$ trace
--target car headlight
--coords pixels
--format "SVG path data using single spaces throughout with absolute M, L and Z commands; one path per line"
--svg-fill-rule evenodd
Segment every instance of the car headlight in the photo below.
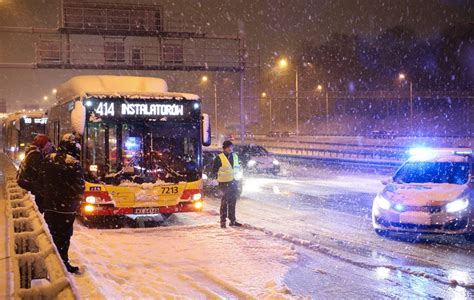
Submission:
M 202 179 L 205 180 L 209 179 L 208 178 L 208 177 L 204 172 L 202 175 Z
M 240 180 L 243 178 L 243 173 L 242 171 L 238 171 L 235 175 L 235 180 L 239 181 Z
M 273 159 L 273 165 L 280 165 L 280 162 L 279 161 L 275 159 L 274 161 Z
M 25 158 L 25 154 L 23 153 L 21 153 L 18 155 L 19 161 L 23 161 Z
M 250 160 L 247 162 L 247 166 L 249 167 L 253 167 L 258 163 L 254 160 Z
M 446 211 L 451 213 L 461 211 L 467 208 L 469 204 L 469 200 L 466 198 L 462 198 L 464 199 L 459 199 L 447 204 L 446 207 Z
M 377 195 L 374 200 L 378 207 L 379 207 L 386 210 L 390 209 L 391 205 L 390 201 L 389 201 L 382 196 L 381 195 Z

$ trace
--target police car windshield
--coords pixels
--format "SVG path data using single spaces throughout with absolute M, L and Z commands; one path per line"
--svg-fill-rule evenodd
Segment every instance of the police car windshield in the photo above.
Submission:
M 469 164 L 466 162 L 408 162 L 401 167 L 394 177 L 394 181 L 397 183 L 433 183 L 464 184 L 468 182 L 469 168 Z

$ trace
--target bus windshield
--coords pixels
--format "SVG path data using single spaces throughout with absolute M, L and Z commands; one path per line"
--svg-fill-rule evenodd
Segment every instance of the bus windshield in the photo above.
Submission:
M 193 122 L 158 122 L 154 120 L 130 120 L 124 123 L 102 122 L 95 123 L 90 122 L 87 127 L 86 159 L 89 170 L 96 170 L 98 180 L 108 183 L 117 185 L 130 181 L 137 183 L 155 183 L 160 181 L 176 183 L 182 181 L 192 181 L 200 179 L 200 132 L 198 124 Z

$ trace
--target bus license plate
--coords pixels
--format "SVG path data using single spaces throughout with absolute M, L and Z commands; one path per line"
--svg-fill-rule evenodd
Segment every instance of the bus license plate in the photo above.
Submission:
M 156 214 L 160 213 L 160 209 L 155 207 L 151 207 L 153 208 L 135 208 L 134 210 L 134 214 Z

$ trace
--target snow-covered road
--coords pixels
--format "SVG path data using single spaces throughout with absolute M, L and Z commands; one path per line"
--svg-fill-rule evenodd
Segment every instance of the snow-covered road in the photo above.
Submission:
M 429 239 L 418 243 L 385 239 L 374 234 L 370 221 L 370 206 L 375 193 L 381 188 L 380 179 L 386 177 L 386 171 L 361 170 L 332 165 L 299 167 L 292 163 L 283 165 L 284 173 L 277 177 L 251 176 L 247 178 L 243 196 L 238 205 L 238 218 L 247 224 L 243 229 L 219 229 L 218 224 L 218 199 L 208 198 L 205 212 L 198 214 L 184 214 L 172 216 L 162 227 L 139 229 L 128 228 L 113 230 L 89 229 L 78 224 L 73 238 L 72 253 L 73 261 L 84 266 L 85 273 L 75 278 L 84 297 L 139 298 L 171 297 L 200 298 L 285 297 L 310 296 L 314 298 L 396 298 L 431 297 L 470 299 L 474 298 L 474 244 L 468 243 L 462 238 Z

